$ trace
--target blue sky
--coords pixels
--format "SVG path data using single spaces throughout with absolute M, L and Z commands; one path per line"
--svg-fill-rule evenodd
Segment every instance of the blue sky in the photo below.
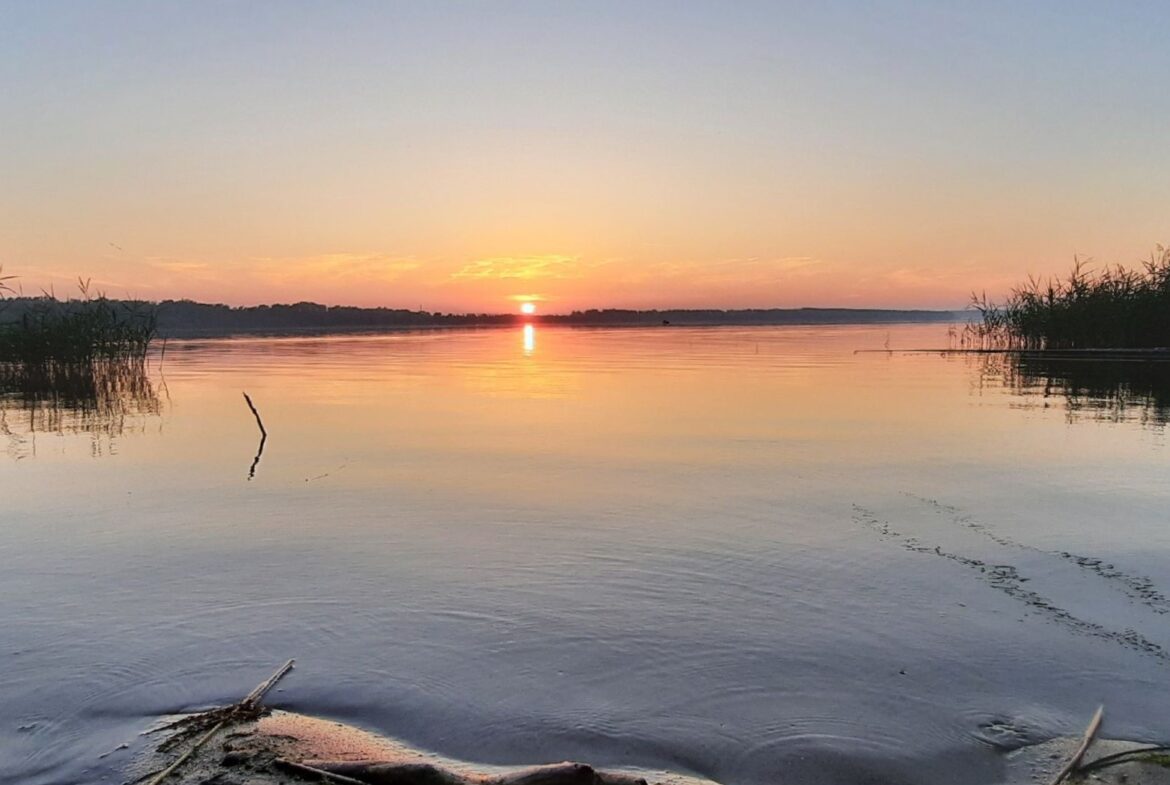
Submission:
M 1170 196 L 1170 51 L 1164 42 L 1170 11 L 1166 3 L 598 3 L 504 2 L 332 3 L 0 3 L 0 262 L 30 283 L 64 281 L 82 273 L 140 295 L 255 301 L 314 296 L 363 303 L 424 300 L 442 308 L 481 307 L 521 293 L 566 305 L 961 304 L 971 288 L 1001 289 L 1025 273 L 1062 271 L 1075 253 L 1128 263 L 1166 239 Z M 505 260 L 499 280 L 458 275 L 482 260 Z

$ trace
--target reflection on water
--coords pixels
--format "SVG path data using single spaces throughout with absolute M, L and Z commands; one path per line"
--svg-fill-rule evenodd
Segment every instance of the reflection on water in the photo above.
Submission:
M 534 326 L 530 324 L 525 324 L 522 331 L 523 349 L 525 356 L 532 355 L 535 350 L 535 330 Z
M 1046 407 L 1054 397 L 1062 402 L 1070 422 L 1082 419 L 1111 422 L 1135 422 L 1158 428 L 1170 423 L 1170 362 L 1154 359 L 1124 357 L 1115 359 L 1022 353 L 982 355 L 982 379 L 1003 387 L 1026 399 L 1022 405 Z
M 1135 424 L 1067 423 L 1061 379 L 1042 410 L 1044 375 L 1021 396 L 979 360 L 855 350 L 945 344 L 944 326 L 579 329 L 539 326 L 529 334 L 519 325 L 505 329 L 175 342 L 168 350 L 165 434 L 120 440 L 116 456 L 95 462 L 82 449 L 42 450 L 35 461 L 0 460 L 0 783 L 120 782 L 137 735 L 160 714 L 234 700 L 276 663 L 295 655 L 300 667 L 274 702 L 404 738 L 419 747 L 470 760 L 509 763 L 573 759 L 690 771 L 730 785 L 772 785 L 778 776 L 808 785 L 868 782 L 979 785 L 1003 781 L 1000 744 L 1078 732 L 1099 701 L 1127 725 L 1117 732 L 1158 739 L 1169 723 L 1163 689 L 1169 661 L 1170 539 L 1165 439 Z M 251 483 L 246 474 L 261 435 L 243 392 L 251 397 L 271 438 Z M 6 401 L 9 417 L 29 415 L 18 391 Z
M 18 459 L 35 454 L 36 434 L 89 435 L 93 454 L 106 454 L 114 439 L 128 432 L 142 432 L 150 418 L 159 416 L 161 404 L 143 361 L 108 360 L 87 364 L 54 363 L 31 368 L 23 365 L 0 364 L 0 432 L 7 440 L 7 452 Z

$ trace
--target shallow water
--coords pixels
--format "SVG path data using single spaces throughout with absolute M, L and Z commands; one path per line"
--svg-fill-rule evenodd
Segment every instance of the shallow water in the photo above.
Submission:
M 1167 741 L 1170 662 L 1170 490 L 1163 400 L 1141 386 L 1087 386 L 1051 370 L 1009 368 L 982 358 L 853 350 L 946 345 L 945 326 L 873 327 L 438 331 L 381 336 L 172 342 L 141 383 L 109 384 L 99 405 L 9 397 L 2 403 L 0 481 L 0 783 L 117 782 L 139 732 L 161 714 L 237 700 L 289 656 L 299 665 L 270 701 L 287 709 L 344 720 L 450 756 L 500 764 L 580 758 L 597 764 L 671 768 L 728 783 L 993 783 L 1003 775 L 1003 750 L 1081 729 L 1098 702 L 1108 705 L 1107 735 Z M 270 435 L 250 479 L 259 433 L 240 391 L 254 399 Z

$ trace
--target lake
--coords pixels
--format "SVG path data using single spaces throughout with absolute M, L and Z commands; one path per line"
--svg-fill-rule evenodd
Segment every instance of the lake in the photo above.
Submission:
M 1165 374 L 1116 364 L 1017 362 L 1008 357 L 854 351 L 947 346 L 946 326 L 609 329 L 520 328 L 346 336 L 171 341 L 142 378 L 106 378 L 90 393 L 54 398 L 12 391 L 0 402 L 0 783 L 121 782 L 121 771 L 159 715 L 236 701 L 290 656 L 299 663 L 270 704 L 349 722 L 452 757 L 502 764 L 563 760 L 674 769 L 729 783 L 993 783 L 1003 776 L 1005 751 L 1060 734 L 1078 734 L 1099 702 L 1107 705 L 1106 736 L 1165 741 L 1170 727 L 1166 685 L 1170 674 L 1170 461 Z M 241 392 L 252 397 L 269 435 L 258 458 L 259 430 Z

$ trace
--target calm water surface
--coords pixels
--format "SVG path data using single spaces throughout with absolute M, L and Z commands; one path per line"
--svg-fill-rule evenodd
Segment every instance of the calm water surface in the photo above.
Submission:
M 0 783 L 117 782 L 142 730 L 163 714 L 237 700 L 288 656 L 300 664 L 272 701 L 281 707 L 348 721 L 454 757 L 502 763 L 572 759 L 683 770 L 728 783 L 997 782 L 1006 749 L 1080 729 L 1099 701 L 1109 706 L 1108 735 L 1165 741 L 1170 733 L 1170 471 L 1158 385 L 1081 383 L 1062 372 L 942 355 L 854 354 L 854 349 L 946 345 L 945 326 L 890 327 L 446 331 L 383 336 L 171 342 L 147 381 L 109 382 L 97 403 L 4 399 L 0 444 Z M 240 392 L 255 400 L 270 435 L 250 480 L 259 434 Z

